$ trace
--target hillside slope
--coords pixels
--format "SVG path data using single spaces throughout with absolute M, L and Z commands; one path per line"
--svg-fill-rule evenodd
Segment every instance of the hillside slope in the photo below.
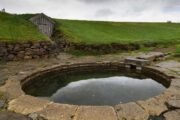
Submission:
M 158 43 L 165 44 L 176 43 L 180 43 L 180 24 L 174 23 L 133 23 L 113 22 L 106 22 L 90 21 L 86 21 L 66 20 L 56 19 L 57 25 L 58 25 L 57 29 L 63 33 L 67 40 L 71 42 L 89 44 L 103 44 L 120 43 L 124 44 L 135 43 L 140 43 L 138 44 L 147 43 Z
M 70 42 L 76 43 L 87 44 L 97 44 L 95 45 L 104 44 L 109 44 L 113 43 L 128 44 L 132 43 L 141 44 L 148 43 L 171 44 L 179 44 L 180 42 L 180 24 L 178 23 L 136 23 L 114 22 L 91 21 L 66 20 L 58 19 L 57 19 L 55 19 L 56 23 L 56 30 L 59 31 L 59 34 L 63 34 L 66 40 Z M 0 41 L 19 42 L 30 41 L 49 40 L 49 38 L 39 32 L 37 28 L 29 21 L 29 18 L 36 14 L 34 14 L 14 15 L 0 12 Z
M 49 38 L 39 32 L 37 28 L 32 23 L 21 16 L 19 15 L 14 15 L 0 12 L 0 41 L 17 42 L 33 41 L 48 40 L 49 40 Z

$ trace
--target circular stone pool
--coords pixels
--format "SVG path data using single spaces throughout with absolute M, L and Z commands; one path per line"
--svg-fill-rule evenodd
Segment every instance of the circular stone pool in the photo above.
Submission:
M 121 103 L 125 103 L 140 100 L 144 100 L 153 97 L 162 93 L 166 88 L 161 84 L 152 79 L 141 74 L 136 73 L 131 71 L 131 72 L 115 70 L 104 70 L 106 71 L 96 70 L 86 71 L 82 72 L 50 72 L 39 76 L 34 78 L 30 81 L 23 85 L 23 89 L 27 94 L 42 98 L 51 100 L 57 103 L 61 103 L 77 105 L 115 105 Z

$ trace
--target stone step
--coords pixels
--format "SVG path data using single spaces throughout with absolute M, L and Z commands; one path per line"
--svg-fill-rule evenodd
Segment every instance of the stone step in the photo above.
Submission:
M 146 60 L 134 58 L 128 57 L 130 58 L 126 58 L 124 62 L 125 62 L 126 65 L 130 65 L 142 67 L 143 66 L 149 65 L 152 63 L 148 60 Z

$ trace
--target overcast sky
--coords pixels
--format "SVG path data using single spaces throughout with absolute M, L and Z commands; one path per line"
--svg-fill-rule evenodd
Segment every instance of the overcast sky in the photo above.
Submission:
M 55 18 L 72 19 L 77 19 L 96 20 L 100 20 L 121 21 L 165 21 L 169 20 L 177 22 L 180 22 L 180 0 L 0 0 L 0 9 L 5 8 L 7 12 L 16 13 L 40 13 L 42 12 L 50 16 Z

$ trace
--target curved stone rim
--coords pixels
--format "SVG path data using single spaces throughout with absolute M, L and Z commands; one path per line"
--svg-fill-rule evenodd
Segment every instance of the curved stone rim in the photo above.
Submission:
M 81 63 L 77 64 L 57 65 L 53 66 L 44 68 L 40 68 L 39 70 L 33 71 L 30 73 L 24 74 L 22 78 L 20 79 L 19 79 L 15 76 L 9 79 L 5 85 L 0 88 L 0 90 L 4 92 L 6 95 L 6 93 L 11 96 L 9 99 L 9 105 L 8 110 L 27 115 L 29 114 L 36 113 L 43 113 L 43 115 L 47 116 L 51 116 L 44 111 L 45 109 L 49 109 L 53 106 L 57 109 L 61 108 L 61 107 L 65 109 L 67 106 L 68 110 L 69 108 L 73 108 L 74 111 L 73 116 L 78 110 L 83 111 L 80 109 L 90 109 L 89 107 L 92 109 L 98 108 L 101 112 L 103 109 L 103 107 L 110 109 L 114 108 L 113 109 L 113 113 L 111 109 L 112 114 L 118 117 L 126 116 L 128 107 L 126 106 L 130 106 L 134 107 L 139 110 L 140 114 L 142 111 L 144 114 L 143 118 L 148 116 L 151 115 L 159 115 L 164 111 L 168 109 L 166 105 L 166 103 L 170 100 L 175 99 L 176 92 L 177 92 L 174 84 L 171 82 L 176 80 L 170 74 L 162 72 L 159 70 L 151 66 L 143 67 L 142 72 L 146 73 L 147 71 L 153 74 L 159 74 L 164 79 L 168 81 L 165 81 L 171 83 L 169 87 L 161 94 L 143 101 L 139 101 L 122 104 L 119 104 L 114 106 L 81 106 L 64 104 L 56 103 L 46 100 L 28 95 L 26 95 L 23 91 L 21 87 L 26 80 L 28 80 L 32 79 L 32 76 L 35 77 L 40 74 L 44 74 L 50 71 L 55 70 L 65 69 L 71 66 L 71 68 L 93 66 L 93 65 L 97 67 L 97 65 L 103 66 L 104 65 L 110 66 L 114 67 L 125 68 L 125 64 L 122 62 L 97 62 L 95 63 Z M 13 91 L 18 93 L 15 95 L 9 92 L 9 91 Z M 30 106 L 35 106 L 31 108 L 31 109 L 27 107 Z M 122 112 L 119 112 L 119 108 L 120 110 Z M 159 105 L 160 107 L 156 106 Z M 70 112 L 72 112 L 71 109 Z

